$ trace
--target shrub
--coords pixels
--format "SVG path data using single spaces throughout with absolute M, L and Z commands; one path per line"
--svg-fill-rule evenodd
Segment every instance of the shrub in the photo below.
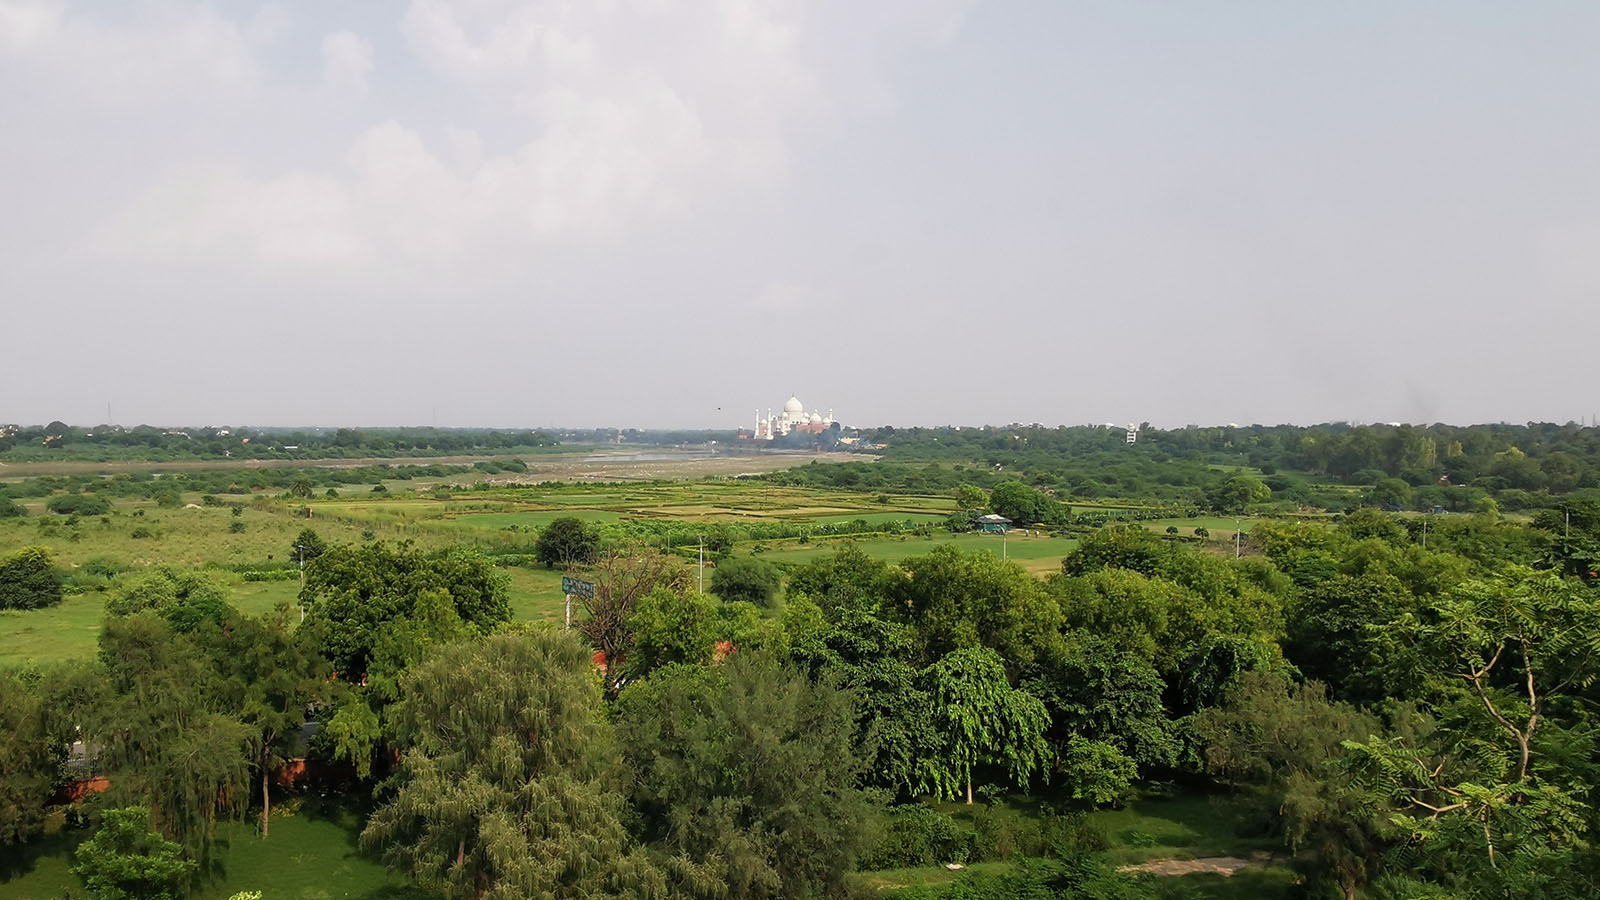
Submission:
M 235 521 L 230 523 L 229 532 L 236 534 L 241 533 L 245 531 L 245 524 L 241 521 Z
M 55 605 L 62 600 L 62 579 L 55 570 L 48 552 L 44 547 L 30 546 L 21 549 L 0 562 L 0 609 L 30 610 Z
M 25 507 L 11 499 L 4 497 L 0 497 L 0 518 L 18 518 L 27 516 L 27 511 Z
M 971 854 L 973 834 L 963 828 L 950 816 L 921 803 L 890 806 L 885 815 L 886 820 L 877 844 L 860 862 L 863 869 L 879 869 L 902 868 L 967 861 Z
M 74 514 L 95 516 L 108 514 L 111 510 L 111 502 L 104 497 L 90 494 L 66 494 L 51 498 L 46 505 L 49 511 L 63 515 L 70 515 Z

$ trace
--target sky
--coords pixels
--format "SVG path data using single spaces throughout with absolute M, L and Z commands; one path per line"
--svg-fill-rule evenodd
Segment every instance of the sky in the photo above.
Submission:
M 105 0 L 0 0 L 0 423 L 149 424 L 735 427 L 795 396 L 851 425 L 990 424 L 1573 421 L 1600 412 L 1594 344 L 1600 312 L 1600 5 L 1589 2 L 1099 3 L 950 0 L 351 0 Z

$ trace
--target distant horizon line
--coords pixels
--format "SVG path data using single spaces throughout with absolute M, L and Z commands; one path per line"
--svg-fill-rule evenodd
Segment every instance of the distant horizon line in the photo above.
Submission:
M 839 425 L 850 430 L 866 431 L 886 428 L 974 430 L 1018 428 L 1102 428 L 1168 431 L 1214 428 L 1311 428 L 1336 425 L 1351 427 L 1437 427 L 1465 428 L 1499 426 L 1520 427 L 1546 426 L 1590 428 L 1600 423 L 1572 418 L 1564 422 L 1527 420 L 1515 422 L 1505 420 L 1458 423 L 1441 421 L 1417 422 L 1341 419 L 1331 419 L 1309 423 L 1282 422 L 1276 423 L 1187 423 L 1181 426 L 1164 426 L 1147 422 L 1124 423 L 1106 422 L 1088 422 L 1055 424 L 1011 422 L 1000 424 L 910 424 L 884 423 L 872 425 Z M 575 426 L 524 425 L 396 424 L 300 424 L 290 425 L 235 423 L 206 424 L 140 422 L 134 425 L 104 422 L 86 425 L 61 422 L 69 428 L 81 430 L 150 428 L 173 430 L 196 429 L 248 429 L 277 432 L 290 431 L 336 431 L 340 429 L 405 429 L 449 431 L 537 431 L 551 433 L 591 431 L 636 432 L 698 432 L 715 433 L 738 432 L 745 430 L 743 425 L 712 426 L 698 425 L 657 426 L 615 425 Z M 11 429 L 45 429 L 49 423 L 0 422 L 0 435 Z

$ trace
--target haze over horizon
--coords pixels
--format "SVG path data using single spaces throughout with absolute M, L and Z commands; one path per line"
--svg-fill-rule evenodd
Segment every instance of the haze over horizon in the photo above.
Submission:
M 1568 422 L 1595 414 L 1593 344 L 1600 306 L 1600 6 L 1555 2 L 1520 8 L 1486 3 L 1195 6 L 934 0 L 572 4 L 479 0 L 378 3 L 0 0 L 0 230 L 0 422 L 99 424 L 109 401 L 117 423 L 735 428 L 794 394 L 851 425 L 1046 423 Z

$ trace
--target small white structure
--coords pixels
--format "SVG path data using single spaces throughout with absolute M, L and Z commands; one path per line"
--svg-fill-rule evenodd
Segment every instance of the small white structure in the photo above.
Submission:
M 755 412 L 753 438 L 770 441 L 794 431 L 819 434 L 827 430 L 834 422 L 831 408 L 825 415 L 818 411 L 807 412 L 796 396 L 791 396 L 784 405 L 781 412 L 774 415 L 770 408 L 764 418 L 758 408 Z
M 1130 445 L 1135 444 L 1137 440 L 1139 431 L 1139 425 L 1130 423 L 1126 433 L 1126 443 Z

